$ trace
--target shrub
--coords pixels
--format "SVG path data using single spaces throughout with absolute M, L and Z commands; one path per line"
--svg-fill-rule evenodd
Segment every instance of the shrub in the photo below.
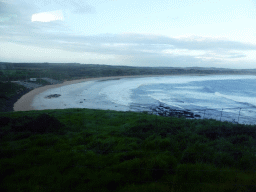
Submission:
M 214 156 L 214 152 L 210 147 L 205 144 L 204 144 L 197 143 L 189 147 L 184 151 L 181 161 L 181 163 L 211 163 Z
M 119 191 L 121 192 L 170 192 L 170 188 L 167 184 L 158 182 L 153 182 L 155 183 L 144 184 L 134 185 L 134 184 L 126 186 Z
M 57 120 L 56 118 L 51 116 L 47 114 L 40 114 L 36 119 L 32 119 L 28 117 L 24 116 L 21 122 L 16 122 L 19 120 L 14 121 L 13 125 L 12 126 L 12 130 L 16 132 L 20 132 L 29 131 L 33 133 L 42 133 L 40 134 L 47 133 L 60 133 L 61 128 L 63 130 L 64 125 Z
M 233 131 L 233 135 L 247 135 L 253 137 L 255 140 L 256 136 L 256 130 L 255 126 L 245 125 L 241 124 L 237 124 L 239 125 L 234 126 Z
M 119 157 L 119 161 L 122 162 L 131 160 L 137 158 L 142 158 L 144 155 L 145 154 L 141 151 L 133 151 L 129 152 L 126 152 L 118 155 Z
M 232 137 L 231 136 L 230 140 L 233 144 L 238 145 L 236 144 L 242 145 L 240 144 L 245 145 L 247 144 L 248 145 L 251 140 L 249 139 L 252 138 L 251 136 L 247 135 L 237 135 Z
M 235 162 L 234 158 L 229 154 L 225 152 L 218 152 L 220 153 L 215 153 L 213 160 L 213 162 L 216 166 L 221 168 L 222 167 L 230 167 L 234 166 Z
M 151 131 L 152 132 L 154 129 L 154 128 L 153 124 L 146 122 L 142 123 L 141 124 L 130 127 L 127 131 L 127 133 L 129 136 L 138 137 L 142 139 L 143 139 L 147 138 L 148 134 L 149 136 Z
M 250 154 L 252 153 L 245 152 L 241 158 L 239 158 L 241 159 L 237 161 L 236 167 L 242 170 L 254 170 L 255 172 L 256 166 L 255 164 L 256 160 L 255 154 Z
M 8 100 L 9 99 L 4 93 L 0 93 L 0 99 L 3 99 Z
M 10 123 L 11 119 L 8 117 L 6 117 L 2 116 L 1 118 L 0 116 L 0 120 L 1 124 L 0 122 L 0 128 L 1 128 L 8 125 Z
M 111 152 L 117 144 L 117 143 L 116 139 L 109 137 L 109 138 L 102 140 L 104 139 L 97 138 L 94 140 L 93 140 L 87 145 L 88 149 L 94 150 L 95 151 L 99 154 L 107 154 Z
M 123 177 L 125 176 L 118 173 L 116 173 L 109 171 L 105 170 L 101 170 L 97 175 L 97 179 L 95 179 L 93 183 L 95 187 L 94 189 L 96 190 L 97 189 L 100 191 L 102 191 L 104 188 L 110 191 L 115 191 L 119 189 L 119 188 L 123 186 L 126 181 L 126 178 Z M 99 184 L 100 182 L 100 186 Z
M 214 167 L 210 165 L 206 164 L 182 164 L 177 167 L 177 172 L 176 176 L 174 180 L 174 191 L 199 191 L 202 186 L 202 184 L 210 184 L 217 185 L 221 183 L 221 172 L 219 171 Z
M 125 161 L 117 165 L 113 166 L 113 171 L 119 172 L 119 173 L 123 174 L 128 181 L 134 183 L 142 183 L 146 181 L 148 182 L 151 181 L 155 181 L 160 180 L 163 176 L 167 176 L 168 174 L 172 174 L 176 171 L 177 162 L 176 158 L 171 155 L 171 154 L 167 152 L 160 154 L 156 154 L 146 158 L 134 158 L 130 160 Z

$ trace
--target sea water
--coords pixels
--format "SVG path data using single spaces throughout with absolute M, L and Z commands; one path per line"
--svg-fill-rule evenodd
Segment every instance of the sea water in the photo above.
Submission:
M 117 80 L 99 81 L 91 81 L 73 85 L 69 85 L 58 88 L 47 90 L 36 97 L 33 102 L 33 107 L 37 109 L 74 108 L 106 109 L 124 111 L 150 111 L 159 104 L 163 104 L 172 108 L 182 110 L 189 110 L 194 113 L 200 115 L 200 118 L 211 118 L 226 121 L 224 120 L 248 124 L 256 124 L 256 76 L 242 75 L 208 75 L 206 76 L 166 76 L 156 77 L 134 78 L 122 78 Z M 52 94 L 62 94 L 57 98 L 47 99 L 46 96 Z

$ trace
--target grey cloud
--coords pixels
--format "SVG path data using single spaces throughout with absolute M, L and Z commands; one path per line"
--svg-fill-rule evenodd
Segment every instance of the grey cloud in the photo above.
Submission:
M 37 22 L 31 23 L 31 15 L 39 10 L 34 6 L 26 4 L 21 1 L 17 0 L 15 4 L 6 3 L 0 2 L 5 9 L 0 9 L 0 14 L 15 14 L 18 16 L 12 18 L 8 21 L 0 23 L 0 35 L 4 38 L 15 38 L 15 36 L 28 38 L 28 42 L 24 39 L 24 43 L 36 42 L 44 37 L 49 44 L 56 46 L 61 45 L 61 42 L 66 42 L 67 49 L 69 45 L 67 43 L 74 44 L 79 43 L 80 45 L 75 49 L 78 51 L 90 50 L 92 47 L 99 46 L 103 51 L 102 44 L 107 43 L 112 44 L 117 43 L 130 44 L 129 48 L 124 48 L 123 51 L 132 49 L 137 50 L 160 51 L 167 49 L 177 49 L 200 50 L 212 51 L 213 50 L 256 50 L 256 45 L 249 44 L 238 42 L 225 40 L 207 39 L 202 40 L 194 39 L 180 39 L 156 35 L 150 35 L 130 33 L 124 34 L 104 34 L 92 36 L 73 36 L 68 34 L 68 29 L 63 22 L 53 21 L 55 22 L 43 23 Z M 43 6 L 44 5 L 55 3 L 63 7 L 71 7 L 76 13 L 83 13 L 93 11 L 94 8 L 80 0 L 51 0 L 47 1 L 43 0 L 39 0 Z M 105 51 L 122 51 L 111 46 Z M 87 46 L 92 43 L 91 47 Z
M 179 39 L 163 36 L 156 35 L 128 33 L 126 34 L 105 34 L 90 36 L 75 36 L 70 34 L 68 29 L 63 22 L 59 21 L 49 22 L 50 23 L 31 22 L 31 14 L 38 12 L 37 8 L 21 3 L 23 4 L 3 4 L 8 9 L 0 9 L 0 15 L 16 14 L 18 17 L 12 18 L 8 21 L 0 23 L 0 36 L 1 41 L 6 41 L 26 45 L 32 45 L 47 48 L 54 48 L 76 52 L 87 52 L 103 54 L 112 54 L 126 58 L 127 63 L 134 63 L 138 62 L 151 64 L 158 63 L 165 66 L 174 63 L 181 65 L 184 63 L 194 65 L 199 65 L 207 62 L 214 63 L 221 63 L 221 58 L 240 58 L 247 56 L 239 51 L 241 50 L 256 50 L 256 46 L 255 45 L 225 40 L 220 40 L 206 39 L 202 40 L 192 39 Z M 206 52 L 201 58 L 196 56 L 163 54 L 163 51 L 168 49 L 201 50 Z M 82 13 L 88 12 L 94 9 L 84 3 L 81 7 L 78 1 L 74 1 L 72 5 L 73 10 Z M 71 5 L 66 0 L 60 1 L 55 0 L 47 2 L 49 3 L 56 2 L 63 6 Z M 211 58 L 209 62 L 203 59 L 208 57 Z
M 203 61 L 202 59 L 195 58 L 191 56 L 178 56 L 174 57 L 168 56 L 164 56 L 164 57 L 160 55 L 155 56 L 149 55 L 146 56 L 142 55 L 143 56 L 135 55 L 137 56 L 129 57 L 124 57 L 123 62 L 125 62 L 126 65 L 137 66 L 147 66 L 167 67 L 174 67 L 172 66 L 181 67 L 196 66 L 200 67 L 211 66 L 218 64 L 220 64 L 220 62 L 216 60 Z
M 129 51 L 135 54 L 156 54 L 167 49 L 179 49 L 196 50 L 200 50 L 208 52 L 213 50 L 217 54 L 225 56 L 232 58 L 245 57 L 246 55 L 240 53 L 236 50 L 256 50 L 256 45 L 245 44 L 238 42 L 226 41 L 222 41 L 216 40 L 216 42 L 207 40 L 199 42 L 197 41 L 190 41 L 160 36 L 154 36 L 135 34 L 126 34 L 128 35 L 122 34 L 124 35 L 103 35 L 87 37 L 76 37 L 73 39 L 66 38 L 67 41 L 73 41 L 90 43 L 93 45 L 98 46 L 102 48 L 101 44 L 106 43 L 112 44 L 117 43 L 122 43 L 127 44 L 127 47 L 123 47 L 123 50 L 114 46 L 109 46 L 106 52 L 112 51 L 113 53 L 122 51 L 125 52 Z M 150 53 L 144 53 L 148 51 Z
M 94 7 L 90 5 L 85 1 L 81 0 L 47 0 L 49 1 L 43 0 L 38 0 L 37 3 L 39 3 L 41 8 L 43 8 L 52 5 L 59 7 L 61 9 L 68 9 L 72 11 L 73 13 L 80 14 L 94 13 L 96 12 Z
M 148 46 L 150 45 L 172 47 L 178 49 L 201 50 L 225 49 L 232 50 L 256 50 L 256 45 L 232 41 L 216 40 L 208 39 L 199 41 L 195 40 L 178 39 L 164 36 L 149 35 L 137 34 L 101 34 L 103 35 L 87 36 L 80 36 L 72 37 L 72 41 L 86 42 L 97 43 L 123 43 L 138 44 Z M 69 41 L 69 38 L 64 38 Z
M 246 56 L 246 54 L 237 52 L 228 52 L 227 54 L 229 58 L 245 58 Z
M 204 54 L 199 58 L 215 58 L 215 60 L 226 58 L 227 59 L 244 58 L 246 57 L 246 54 L 236 51 L 234 51 L 219 49 L 221 50 L 215 50 L 209 51 Z
M 85 2 L 87 1 L 79 0 L 73 0 L 71 1 L 69 0 L 64 1 L 66 2 L 66 5 L 71 5 L 72 7 L 72 11 L 75 13 L 82 14 L 91 13 L 95 13 L 96 11 L 95 7 L 92 6 L 87 3 Z
M 2 23 L 7 23 L 7 22 L 11 23 L 13 22 L 21 15 L 20 10 L 15 7 L 13 7 L 10 3 L 0 2 L 0 25 L 4 24 Z
M 125 63 L 131 65 L 143 65 L 148 66 L 152 65 L 165 66 L 204 66 L 221 65 L 224 58 L 228 59 L 243 58 L 247 56 L 241 51 L 252 50 L 256 50 L 256 45 L 226 40 L 206 39 L 201 40 L 195 39 L 180 39 L 157 35 L 128 33 L 126 34 L 105 34 L 90 36 L 78 36 L 71 35 L 69 30 L 62 21 L 56 21 L 47 23 L 31 22 L 31 16 L 40 10 L 36 7 L 23 3 L 17 0 L 15 4 L 6 3 L 0 2 L 0 17 L 9 17 L 8 21 L 0 22 L 0 41 L 11 42 L 26 45 L 32 45 L 45 48 L 54 48 L 76 52 L 87 52 L 103 54 L 110 54 L 120 56 Z M 72 11 L 80 14 L 84 13 L 95 12 L 94 8 L 81 1 L 56 0 L 44 1 L 46 6 L 52 3 L 56 3 L 63 7 L 70 6 Z M 182 49 L 190 51 L 194 50 L 205 51 L 205 55 L 195 56 L 168 54 L 164 54 L 163 51 L 169 49 Z
M 4 2 L 0 2 L 0 16 L 5 15 L 14 14 L 15 13 L 12 9 L 10 5 L 10 4 Z
M 225 49 L 230 49 L 230 50 L 234 49 L 247 50 L 256 49 L 256 45 L 247 44 L 233 41 L 215 40 L 210 39 L 200 40 L 202 41 L 195 40 L 177 39 L 164 36 L 151 35 L 133 34 L 129 34 L 127 35 L 123 35 L 122 39 L 124 39 L 124 41 L 131 42 L 135 42 L 147 44 L 163 44 L 172 45 L 176 47 L 177 48 L 184 48 L 194 50 L 218 49 L 222 48 Z M 109 37 L 112 38 L 114 37 Z
M 34 12 L 36 12 L 36 9 L 32 6 L 23 2 L 18 1 L 14 1 L 14 3 L 5 3 L 1 2 L 1 6 L 5 7 L 4 8 L 4 10 L 0 9 L 0 18 L 2 14 L 4 16 L 10 15 L 10 19 L 8 20 L 3 21 L 5 22 L 0 23 L 0 26 L 13 26 L 17 28 L 21 27 L 25 27 L 26 25 L 27 24 L 31 22 L 31 17 Z M 5 9 L 6 8 L 8 9 Z
M 122 55 L 141 55 L 148 56 L 157 55 L 166 56 L 161 52 L 167 49 L 176 49 L 197 50 L 201 50 L 207 52 L 201 57 L 216 57 L 216 59 L 221 58 L 240 58 L 247 56 L 238 50 L 256 50 L 255 46 L 235 42 L 239 46 L 236 46 L 236 50 L 226 48 L 220 43 L 223 41 L 212 42 L 213 45 L 210 50 L 209 40 L 201 41 L 201 49 L 194 49 L 190 46 L 193 42 L 185 40 L 164 37 L 135 34 L 126 34 L 118 35 L 110 34 L 90 36 L 72 36 L 65 33 L 60 34 L 58 30 L 54 33 L 52 32 L 56 27 L 57 22 L 55 23 L 42 23 L 39 25 L 34 26 L 32 31 L 22 31 L 20 36 L 14 34 L 10 35 L 11 32 L 6 32 L 5 36 L 11 36 L 13 41 L 21 43 L 44 47 L 55 48 L 77 52 L 88 52 L 109 54 Z M 40 33 L 41 28 L 50 29 L 51 33 L 46 33 L 44 29 L 44 33 Z M 223 43 L 228 45 L 228 43 L 233 44 L 233 42 L 227 41 Z M 178 57 L 175 53 L 172 57 Z M 60 25 L 57 29 L 62 27 L 61 22 Z M 29 43 L 25 40 L 29 38 Z M 194 41 L 195 44 L 199 42 Z M 21 38 L 22 36 L 27 38 Z
M 81 0 L 80 2 L 74 1 L 72 1 L 73 7 L 73 12 L 79 14 L 93 13 L 97 12 L 96 11 L 94 7 L 87 4 L 84 4 Z

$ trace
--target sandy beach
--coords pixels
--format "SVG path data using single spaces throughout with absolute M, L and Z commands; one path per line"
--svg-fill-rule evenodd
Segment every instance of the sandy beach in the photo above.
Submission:
M 49 89 L 56 88 L 67 85 L 75 84 L 88 81 L 97 80 L 106 80 L 116 78 L 121 78 L 119 77 L 102 77 L 100 78 L 90 78 L 77 80 L 67 81 L 63 82 L 65 83 L 59 84 L 49 85 L 37 88 L 22 96 L 14 105 L 14 111 L 24 111 L 37 110 L 32 107 L 32 103 L 35 96 Z
M 77 80 L 67 81 L 63 82 L 65 83 L 59 84 L 49 85 L 37 88 L 22 96 L 14 105 L 14 111 L 23 111 L 38 110 L 34 108 L 32 106 L 33 99 L 39 94 L 49 89 L 57 88 L 63 86 L 80 83 L 89 81 L 100 80 L 108 80 L 124 78 L 136 78 L 151 77 L 150 75 L 147 75 L 143 76 L 120 76 L 108 77 L 90 78 Z

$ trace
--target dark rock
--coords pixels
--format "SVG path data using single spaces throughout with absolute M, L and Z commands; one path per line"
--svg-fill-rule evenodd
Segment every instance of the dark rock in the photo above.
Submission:
M 56 98 L 62 96 L 59 94 L 51 94 L 53 95 L 49 95 L 44 98 L 52 99 L 50 98 Z
M 178 118 L 183 117 L 190 118 L 201 117 L 200 115 L 196 115 L 192 112 L 188 110 L 183 110 L 173 109 L 168 106 L 163 105 L 165 104 L 160 103 L 159 106 L 151 108 L 153 114 L 155 114 L 161 116 L 167 116 L 180 117 Z

